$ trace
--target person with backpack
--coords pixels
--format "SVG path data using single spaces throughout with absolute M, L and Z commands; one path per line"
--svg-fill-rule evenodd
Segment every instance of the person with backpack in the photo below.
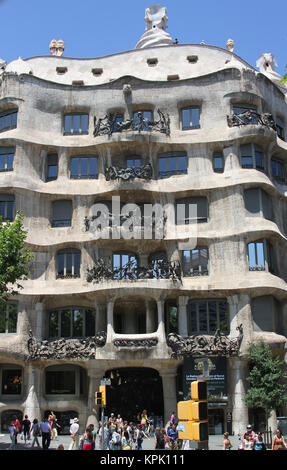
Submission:
M 155 449 L 164 449 L 165 447 L 165 445 L 164 436 L 160 427 L 157 427 L 155 431 Z
M 25 419 L 22 422 L 22 429 L 23 437 L 26 445 L 26 441 L 29 440 L 30 440 L 30 431 L 31 423 L 29 419 L 28 420 L 28 415 L 25 415 Z
M 32 441 L 31 448 L 33 448 L 35 444 L 36 442 L 37 444 L 37 446 L 40 447 L 40 444 L 38 440 L 38 437 L 41 435 L 40 426 L 38 422 L 38 419 L 35 418 L 33 421 L 30 432 L 32 433 L 33 440 Z

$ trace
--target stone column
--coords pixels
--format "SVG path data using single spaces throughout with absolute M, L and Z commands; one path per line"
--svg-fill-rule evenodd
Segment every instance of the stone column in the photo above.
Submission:
M 106 318 L 105 320 L 106 314 L 105 309 L 105 305 L 101 305 L 96 303 L 95 305 L 96 313 L 96 333 L 107 330 L 106 329 Z
M 146 301 L 146 333 L 152 333 L 154 328 L 153 317 L 153 312 L 152 310 L 150 301 Z
M 41 413 L 38 395 L 39 376 L 39 372 L 35 370 L 33 366 L 30 363 L 26 369 L 25 378 L 27 381 L 27 396 L 24 407 L 24 415 L 27 414 L 31 422 L 32 422 L 34 418 L 41 419 Z
M 158 300 L 157 302 L 158 322 L 158 327 L 157 331 L 159 338 L 159 342 L 163 342 L 162 343 L 166 342 L 165 328 L 164 321 L 164 300 Z
M 95 392 L 99 390 L 99 386 L 102 378 L 104 377 L 105 371 L 101 370 L 90 369 L 88 371 L 89 383 L 88 392 L 87 415 L 87 419 L 86 426 L 90 424 L 94 424 L 96 430 L 99 426 L 100 415 L 99 413 L 100 407 L 95 404 Z
M 38 302 L 35 306 L 35 330 L 33 333 L 35 338 L 37 342 L 41 341 L 43 338 L 43 327 L 44 309 L 44 305 L 42 302 Z
M 231 398 L 230 399 L 230 403 L 232 411 L 232 425 L 234 434 L 238 434 L 242 435 L 246 429 L 249 420 L 248 417 L 248 409 L 243 400 L 247 391 L 247 387 L 246 378 L 248 374 L 248 364 L 246 360 L 238 357 L 233 358 L 229 358 L 228 361 L 228 394 Z
M 112 337 L 114 333 L 114 323 L 113 319 L 114 303 L 114 299 L 110 299 L 107 304 L 107 343 L 111 343 Z
M 164 370 L 160 372 L 162 380 L 163 389 L 164 407 L 164 424 L 165 428 L 169 423 L 172 412 L 177 412 L 176 382 L 177 372 L 174 368 L 169 370 Z
M 182 336 L 188 336 L 188 332 L 187 313 L 187 306 L 189 298 L 186 296 L 179 296 L 178 301 L 178 327 L 179 335 Z

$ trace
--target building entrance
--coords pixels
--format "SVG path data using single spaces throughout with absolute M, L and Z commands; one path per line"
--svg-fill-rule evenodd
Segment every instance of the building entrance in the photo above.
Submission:
M 131 421 L 135 423 L 139 423 L 139 415 L 143 410 L 147 410 L 148 417 L 152 417 L 155 425 L 162 424 L 164 408 L 163 397 L 162 380 L 159 374 L 156 370 L 147 368 L 121 368 L 111 370 L 106 372 L 105 377 L 111 379 L 111 385 L 107 387 L 107 407 L 104 413 L 109 416 L 111 413 L 120 414 L 123 420 Z
M 224 432 L 224 410 L 219 408 L 217 409 L 208 409 L 209 423 L 209 434 L 212 435 L 222 435 Z

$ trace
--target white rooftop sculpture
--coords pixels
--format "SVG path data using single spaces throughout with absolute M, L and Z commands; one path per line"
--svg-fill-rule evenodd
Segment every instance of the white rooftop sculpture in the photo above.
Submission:
M 147 32 L 143 34 L 136 46 L 136 49 L 138 49 L 156 46 L 162 46 L 169 45 L 173 44 L 172 37 L 166 32 L 167 26 L 167 20 L 168 20 L 166 8 L 159 5 L 153 5 L 148 8 L 145 11 L 146 30 Z
M 29 64 L 21 59 L 21 57 L 18 58 L 18 59 L 11 62 L 7 65 L 5 71 L 8 73 L 14 73 L 18 75 L 23 74 L 31 74 L 33 73 L 31 68 Z
M 262 53 L 257 60 L 256 65 L 259 69 L 261 73 L 265 75 L 271 80 L 274 82 L 278 83 L 282 80 L 282 76 L 276 72 L 273 68 L 277 68 L 277 62 L 273 54 L 271 53 Z
M 56 56 L 62 56 L 65 49 L 64 41 L 60 39 L 61 40 L 56 41 L 54 38 L 50 43 L 49 47 L 51 55 Z

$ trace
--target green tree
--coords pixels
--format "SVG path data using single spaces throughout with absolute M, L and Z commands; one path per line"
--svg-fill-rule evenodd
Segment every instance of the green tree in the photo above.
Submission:
M 10 295 L 15 295 L 22 287 L 19 283 L 19 281 L 26 279 L 28 274 L 28 263 L 34 257 L 30 249 L 25 248 L 25 241 L 27 234 L 27 232 L 23 230 L 23 220 L 24 216 L 18 211 L 15 220 L 12 222 L 0 220 L 0 301 L 5 303 Z
M 286 377 L 283 369 L 284 362 L 278 357 L 273 358 L 271 348 L 262 341 L 258 345 L 252 344 L 249 349 L 249 357 L 250 371 L 248 379 L 250 386 L 244 400 L 248 408 L 261 408 L 265 409 L 266 415 L 266 422 L 272 410 L 275 410 L 283 406 L 287 403 L 286 386 L 283 380 Z

